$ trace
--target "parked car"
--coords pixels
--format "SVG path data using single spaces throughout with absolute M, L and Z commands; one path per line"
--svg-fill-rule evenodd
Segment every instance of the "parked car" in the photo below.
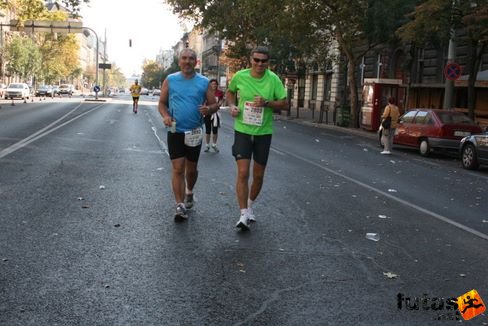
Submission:
M 149 91 L 148 89 L 143 87 L 144 88 L 141 88 L 140 96 L 141 95 L 149 95 Z
M 39 97 L 42 96 L 46 97 L 47 96 L 52 97 L 53 95 L 53 90 L 52 86 L 48 85 L 43 85 L 39 86 L 34 95 Z
M 5 99 L 9 99 L 20 98 L 24 100 L 30 98 L 30 90 L 29 86 L 25 83 L 10 83 L 5 91 L 5 96 L 4 94 Z
M 154 89 L 152 93 L 153 96 L 160 96 L 160 89 Z
M 464 137 L 482 133 L 482 128 L 473 122 L 471 119 L 461 112 L 437 109 L 413 109 L 401 116 L 394 136 L 393 143 L 397 145 L 401 145 L 419 149 L 420 155 L 427 156 L 433 149 L 439 149 L 458 150 L 460 140 Z M 378 131 L 380 143 L 382 143 L 382 129 Z
M 74 86 L 70 84 L 61 84 L 59 87 L 59 89 L 58 94 L 61 95 L 65 95 L 65 94 L 70 96 L 73 95 L 74 90 Z
M 463 138 L 460 142 L 459 151 L 462 164 L 465 169 L 475 169 L 479 168 L 480 164 L 488 165 L 488 133 L 484 133 L 486 134 L 481 134 L 468 136 Z

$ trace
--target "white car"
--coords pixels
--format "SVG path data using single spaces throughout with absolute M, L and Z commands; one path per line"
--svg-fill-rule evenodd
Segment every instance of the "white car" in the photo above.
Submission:
M 25 83 L 10 83 L 5 91 L 4 96 L 5 99 L 9 99 L 20 98 L 24 100 L 30 98 L 30 90 L 29 86 Z
M 59 87 L 59 89 L 58 94 L 61 95 L 65 94 L 71 96 L 73 95 L 74 90 L 74 86 L 70 84 L 61 84 Z

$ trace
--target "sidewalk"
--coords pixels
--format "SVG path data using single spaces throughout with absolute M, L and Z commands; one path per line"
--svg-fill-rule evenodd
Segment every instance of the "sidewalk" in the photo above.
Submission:
M 275 114 L 274 116 L 276 120 L 286 120 L 291 122 L 298 123 L 311 126 L 318 128 L 328 129 L 335 130 L 356 135 L 373 139 L 377 139 L 377 133 L 374 131 L 367 130 L 360 128 L 355 128 L 345 127 L 339 126 L 334 123 L 333 119 L 329 118 L 328 124 L 324 112 L 323 122 L 319 124 L 319 117 L 320 113 L 316 111 L 313 114 L 312 110 L 305 108 L 300 108 L 297 119 L 297 108 L 292 107 L 289 116 L 287 115 L 288 111 L 282 111 L 281 114 Z

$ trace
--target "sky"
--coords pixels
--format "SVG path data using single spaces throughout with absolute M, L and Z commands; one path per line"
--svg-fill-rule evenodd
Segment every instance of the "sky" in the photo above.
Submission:
M 163 4 L 164 0 L 91 0 L 89 5 L 83 5 L 81 13 L 83 20 L 83 25 L 92 29 L 98 34 L 100 51 L 103 52 L 102 43 L 105 38 L 105 29 L 107 40 L 107 53 L 109 60 L 117 65 L 127 77 L 141 73 L 144 59 L 154 60 L 160 50 L 170 50 L 183 35 L 185 27 L 171 11 L 170 6 Z M 132 47 L 129 47 L 129 39 L 132 39 Z

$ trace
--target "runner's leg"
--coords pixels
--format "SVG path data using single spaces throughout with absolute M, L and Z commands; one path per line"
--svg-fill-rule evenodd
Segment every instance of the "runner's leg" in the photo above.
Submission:
M 185 191 L 185 163 L 186 159 L 183 157 L 180 158 L 174 159 L 170 162 L 172 162 L 172 185 L 176 203 L 181 203 L 184 201 Z
M 197 166 L 198 162 L 194 162 L 187 160 L 186 161 L 185 166 L 186 174 L 185 172 L 186 185 L 187 189 L 192 193 L 198 178 L 198 173 Z
M 248 182 L 249 178 L 250 160 L 248 159 L 240 159 L 236 161 L 237 163 L 237 168 L 238 172 L 236 185 L 236 189 L 237 197 L 240 209 L 247 209 L 247 202 L 249 194 L 249 187 Z
M 253 175 L 250 193 L 249 195 L 249 199 L 253 201 L 255 201 L 259 194 L 263 184 L 264 179 L 264 175 L 266 166 L 260 164 L 255 161 L 253 161 Z

